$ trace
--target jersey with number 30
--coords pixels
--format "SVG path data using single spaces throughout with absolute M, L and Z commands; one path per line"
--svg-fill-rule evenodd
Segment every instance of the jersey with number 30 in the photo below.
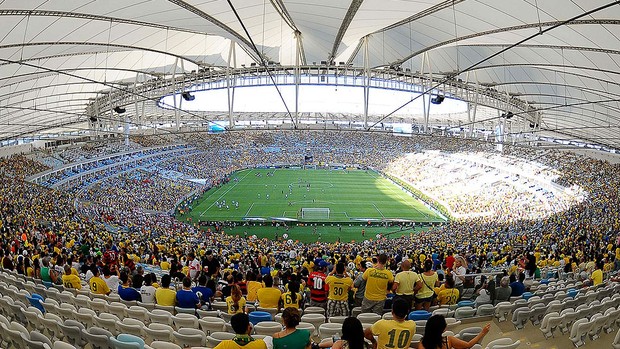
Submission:
M 348 300 L 348 291 L 351 287 L 353 283 L 352 279 L 348 277 L 339 277 L 331 275 L 325 279 L 325 283 L 329 286 L 329 292 L 328 299 L 338 301 L 344 301 Z
M 389 320 L 385 320 L 381 319 L 374 323 L 371 328 L 372 334 L 378 336 L 377 345 L 377 349 L 392 349 L 396 348 L 400 349 L 404 349 L 408 348 L 416 331 L 416 325 L 414 321 L 409 320 L 405 321 Z

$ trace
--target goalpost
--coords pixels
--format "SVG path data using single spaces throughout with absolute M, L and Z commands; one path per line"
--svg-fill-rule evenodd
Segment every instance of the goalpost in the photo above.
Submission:
M 304 219 L 329 219 L 330 217 L 330 209 L 328 208 L 301 208 L 301 218 Z

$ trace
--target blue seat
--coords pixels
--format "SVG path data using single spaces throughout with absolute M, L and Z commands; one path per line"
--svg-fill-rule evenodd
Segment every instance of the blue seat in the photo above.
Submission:
M 52 282 L 44 281 L 43 280 L 43 284 L 46 288 L 50 288 L 53 287 L 54 284 Z
M 432 315 L 433 314 L 424 310 L 417 310 L 410 312 L 407 319 L 416 321 L 419 320 L 428 320 Z
M 26 297 L 32 306 L 38 309 L 44 314 L 45 312 L 45 310 L 41 303 L 42 301 L 43 303 L 44 299 L 41 295 L 35 293 L 30 296 L 31 297 L 28 296 Z
M 139 337 L 129 334 L 120 334 L 115 338 L 110 336 L 110 342 L 114 348 L 119 349 L 144 349 L 145 343 L 143 339 Z
M 533 296 L 534 295 L 530 292 L 525 292 L 522 294 L 522 298 L 526 300 L 527 300 Z
M 464 300 L 457 303 L 457 308 L 464 307 L 475 307 L 475 303 L 472 301 L 468 300 Z
M 540 284 L 544 285 L 548 285 L 549 284 L 549 280 L 547 279 L 542 279 L 541 281 L 540 279 Z
M 249 314 L 249 321 L 254 325 L 264 321 L 272 321 L 272 317 L 270 313 L 262 311 L 254 311 Z
M 572 288 L 568 290 L 566 294 L 567 294 L 567 297 L 570 297 L 574 299 L 578 294 L 579 293 L 576 289 Z

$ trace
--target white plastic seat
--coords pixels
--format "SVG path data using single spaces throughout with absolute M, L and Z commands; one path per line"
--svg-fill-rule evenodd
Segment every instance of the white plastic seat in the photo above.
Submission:
M 612 344 L 613 349 L 620 349 L 620 331 L 619 329 L 615 336 L 613 341 Z
M 465 306 L 464 307 L 460 307 L 455 310 L 454 317 L 455 318 L 460 320 L 461 319 L 473 317 L 476 315 L 476 311 L 473 307 Z
M 58 315 L 47 312 L 38 319 L 44 327 L 46 331 L 51 338 L 60 340 L 63 335 L 61 330 L 58 324 L 64 322 Z
M 174 325 L 177 329 L 184 328 L 190 328 L 197 329 L 198 327 L 198 320 L 196 316 L 189 314 L 181 313 L 171 317 Z
M 208 310 L 196 309 L 196 313 L 197 313 L 199 318 L 212 317 L 218 317 L 219 313 L 218 311 Z
M 303 311 L 303 314 L 318 314 L 325 315 L 325 309 L 321 307 L 312 306 L 308 306 L 310 307 L 306 307 Z
M 88 306 L 93 310 L 98 313 L 107 312 L 108 310 L 108 302 L 103 299 L 96 298 L 92 298 L 94 299 L 88 301 Z
M 118 334 L 117 330 L 116 323 L 121 321 L 120 320 L 116 315 L 106 313 L 102 313 L 95 317 L 95 322 L 98 326 L 107 330 L 113 334 L 114 335 Z
M 62 303 L 59 305 L 61 306 L 56 309 L 56 313 L 64 319 L 67 320 L 73 320 L 75 319 L 73 313 L 77 313 L 77 309 L 74 305 L 66 303 Z
M 213 332 L 207 337 L 206 342 L 206 346 L 210 348 L 214 348 L 216 346 L 224 340 L 228 340 L 234 338 L 235 335 L 231 333 L 223 332 Z
M 333 316 L 328 319 L 329 323 L 335 323 L 342 324 L 347 317 L 348 316 Z
M 140 320 L 129 318 L 125 318 L 121 321 L 116 321 L 116 327 L 119 334 L 122 333 L 130 334 L 135 336 L 139 336 L 139 337 L 143 335 L 143 331 L 144 323 Z
M 561 319 L 562 317 L 561 323 L 559 326 L 563 334 L 564 333 L 568 333 L 570 330 L 573 323 L 577 318 L 577 313 L 571 308 L 570 308 L 562 310 L 560 313 Z
M 147 309 L 140 306 L 132 306 L 124 311 L 129 318 L 140 320 L 144 323 L 148 322 L 149 318 L 148 310 Z
M 554 336 L 553 330 L 557 329 L 561 323 L 562 319 L 558 312 L 553 312 L 545 315 L 541 323 L 540 329 L 546 339 Z
M 73 303 L 78 309 L 83 308 L 89 308 L 89 303 L 91 300 L 89 297 L 81 294 L 79 294 L 73 298 Z
M 311 335 L 317 332 L 318 331 L 314 324 L 313 324 L 309 322 L 302 322 L 304 321 L 300 322 L 296 328 L 299 329 L 306 330 L 310 331 Z
M 529 319 L 534 326 L 539 326 L 540 322 L 544 316 L 546 311 L 546 307 L 543 303 L 538 303 L 531 307 L 530 306 L 530 310 Z
M 448 330 L 456 327 L 460 325 L 461 323 L 461 321 L 451 317 L 445 319 L 447 324 L 447 327 L 446 327 Z
M 175 313 L 178 314 L 184 313 L 185 314 L 196 315 L 196 309 L 194 308 L 185 308 L 176 306 L 175 309 Z
M 493 316 L 495 313 L 495 308 L 493 305 L 489 304 L 480 304 L 476 309 L 476 316 Z
M 507 302 L 501 302 L 495 305 L 495 317 L 498 318 L 498 322 L 502 322 L 507 320 L 508 313 L 509 314 L 512 310 L 512 305 L 511 303 L 506 301 Z
M 109 348 L 110 344 L 109 338 L 114 336 L 110 332 L 100 327 L 93 326 L 82 330 L 82 339 L 90 344 L 93 349 L 105 349 Z
M 271 321 L 265 321 L 255 324 L 254 326 L 254 330 L 256 334 L 261 335 L 266 335 L 270 336 L 277 332 L 281 331 L 282 329 L 282 324 L 277 322 Z
M 512 316 L 512 322 L 515 326 L 518 329 L 522 329 L 525 325 L 527 321 L 529 318 L 530 313 L 530 309 L 526 306 L 515 309 Z
M 454 337 L 456 337 L 467 342 L 474 338 L 482 331 L 482 327 L 470 327 L 463 329 Z
M 25 342 L 28 349 L 48 349 L 52 347 L 52 343 L 48 337 L 39 332 L 35 331 L 30 331 L 29 337 L 22 336 Z
M 80 308 L 77 313 L 74 313 L 74 315 L 75 319 L 85 325 L 88 328 L 95 325 L 95 318 L 97 315 L 95 311 L 91 309 L 87 308 Z
M 163 310 L 159 309 L 155 309 L 149 313 L 149 317 L 152 323 L 158 323 L 165 324 L 171 326 L 173 325 L 172 316 L 170 312 Z
M 381 319 L 381 316 L 377 314 L 373 313 L 362 313 L 357 316 L 358 320 L 363 323 L 373 323 Z
M 126 315 L 126 312 L 125 312 L 128 307 L 124 304 L 120 302 L 113 302 L 108 305 L 108 311 L 109 313 L 114 315 L 120 319 L 118 320 L 122 320 Z
M 314 333 L 318 333 L 318 327 L 322 324 L 326 322 L 326 317 L 320 314 L 306 314 L 301 317 L 301 321 L 304 322 L 312 323 L 314 325 L 315 329 Z
M 22 311 L 30 327 L 38 331 L 42 332 L 46 329 L 40 321 L 39 318 L 43 316 L 43 314 L 40 310 L 32 306 Z
M 595 340 L 599 338 L 607 319 L 606 318 L 603 314 L 598 313 L 593 315 L 590 319 L 590 321 L 592 324 L 591 328 L 588 334 L 591 339 Z
M 520 340 L 514 341 L 510 338 L 500 338 L 489 342 L 489 343 L 486 347 L 486 349 L 517 349 L 520 344 Z
M 331 336 L 336 336 L 341 337 L 342 335 L 342 324 L 329 323 L 325 323 L 320 325 L 318 330 L 319 338 L 323 339 L 333 337 Z
M 223 319 L 215 317 L 205 317 L 197 320 L 201 329 L 208 335 L 212 332 L 221 332 L 226 330 L 226 323 Z
M 82 335 L 81 331 L 86 327 L 78 321 L 72 320 L 65 320 L 64 323 L 60 323 L 59 326 L 63 333 L 65 338 L 73 345 L 77 347 L 82 347 L 87 343 L 82 339 Z
M 586 318 L 582 318 L 575 321 L 572 325 L 569 338 L 573 343 L 575 347 L 579 347 L 585 344 L 584 340 L 588 334 L 592 327 L 593 323 Z
M 153 349 L 182 349 L 182 347 L 173 343 L 171 343 L 163 341 L 153 341 L 149 346 Z
M 173 332 L 174 341 L 179 345 L 183 347 L 192 347 L 205 346 L 207 341 L 206 334 L 201 330 L 193 328 L 179 328 L 178 330 Z
M 170 326 L 165 324 L 156 323 L 152 323 L 147 326 L 143 327 L 143 331 L 145 336 L 146 343 L 150 343 L 154 341 L 168 341 L 168 342 L 172 340 L 173 336 L 174 329 Z
M 2 338 L 10 342 L 14 348 L 19 349 L 27 349 L 27 344 L 24 338 L 30 338 L 28 330 L 24 326 L 14 321 L 8 326 L 4 324 L 1 325 L 3 334 Z M 4 338 L 6 333 L 8 334 L 8 338 Z

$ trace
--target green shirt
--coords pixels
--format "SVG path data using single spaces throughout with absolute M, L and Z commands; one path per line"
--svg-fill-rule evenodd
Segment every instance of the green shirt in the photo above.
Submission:
M 310 342 L 310 332 L 307 330 L 300 330 L 298 329 L 282 338 L 273 338 L 273 349 L 302 349 L 306 347 Z

